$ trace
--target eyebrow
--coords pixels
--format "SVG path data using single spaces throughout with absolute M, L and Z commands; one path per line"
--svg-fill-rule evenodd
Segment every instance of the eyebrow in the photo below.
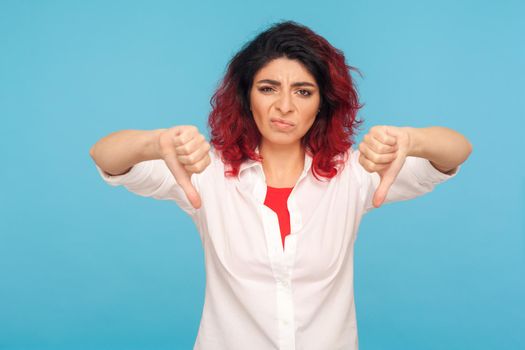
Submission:
M 260 80 L 255 84 L 266 83 L 273 85 L 279 86 L 282 84 L 278 81 L 269 79 L 262 79 L 264 80 Z M 293 87 L 307 86 L 316 87 L 316 85 L 312 83 L 308 82 L 295 82 L 290 85 Z

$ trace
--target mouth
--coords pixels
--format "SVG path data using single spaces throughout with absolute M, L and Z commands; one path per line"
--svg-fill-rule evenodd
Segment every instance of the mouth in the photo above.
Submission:
M 277 123 L 277 124 L 293 126 L 294 124 L 292 122 L 284 120 L 280 118 L 271 118 L 271 122 L 273 123 Z
M 276 118 L 272 118 L 271 121 L 272 128 L 273 128 L 276 130 L 286 132 L 291 130 L 295 128 L 295 126 L 289 122 L 284 121 L 281 119 Z

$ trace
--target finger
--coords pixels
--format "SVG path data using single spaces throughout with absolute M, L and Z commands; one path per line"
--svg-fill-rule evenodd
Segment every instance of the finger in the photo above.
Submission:
M 167 166 L 175 178 L 176 182 L 180 185 L 193 207 L 197 209 L 201 207 L 201 201 L 200 197 L 198 193 L 191 182 L 191 177 L 181 164 L 177 161 L 174 154 L 173 155 L 167 156 L 164 160 Z
M 179 136 L 177 141 L 177 145 L 175 145 L 175 150 L 178 155 L 188 155 L 192 153 L 199 147 L 203 144 L 207 142 L 203 134 L 198 133 L 194 134 L 186 133 L 186 134 Z M 180 138 L 186 141 L 184 143 L 180 143 Z
M 395 137 L 391 135 L 387 132 L 387 127 L 383 127 L 379 128 L 375 128 L 371 129 L 372 136 L 377 140 L 382 143 L 387 145 L 394 146 L 396 143 L 396 137 Z
M 209 155 L 209 152 L 211 148 L 208 143 L 199 148 L 194 152 L 192 154 L 185 156 L 183 155 L 176 158 L 180 161 L 178 162 L 182 164 L 185 166 L 189 166 L 193 165 L 197 163 Z
M 177 126 L 173 128 L 173 145 L 176 147 L 183 145 L 187 143 L 191 140 L 197 135 L 199 134 L 197 128 L 193 126 Z
M 359 161 L 361 164 L 365 169 L 366 170 L 371 173 L 376 172 L 380 172 L 385 170 L 391 165 L 389 164 L 377 164 L 373 162 L 366 158 L 366 156 L 362 154 L 360 154 L 359 159 Z
M 358 147 L 360 152 L 366 156 L 366 158 L 373 162 L 377 164 L 387 164 L 392 162 L 396 158 L 397 154 L 396 152 L 389 153 L 383 154 L 379 154 L 370 148 L 368 144 L 362 143 Z
M 176 149 L 177 157 L 180 163 L 186 165 L 190 165 L 197 162 L 207 155 L 210 151 L 211 147 L 208 142 L 204 141 L 197 145 L 191 146 L 189 147 L 193 148 L 187 153 L 179 153 L 180 147 Z
M 364 140 L 369 147 L 376 153 L 384 154 L 387 153 L 391 153 L 397 151 L 398 148 L 397 141 L 395 145 L 389 145 L 381 142 L 373 136 L 369 134 L 368 134 L 364 136 Z
M 193 173 L 200 173 L 206 169 L 209 164 L 211 164 L 211 160 L 209 154 L 206 154 L 203 158 L 196 163 L 188 165 L 184 165 L 184 167 L 188 172 Z
M 371 161 L 361 154 L 359 159 L 361 164 L 365 169 L 366 170 L 371 173 L 376 172 L 380 173 L 380 172 L 385 170 L 391 165 L 387 164 L 377 164 Z

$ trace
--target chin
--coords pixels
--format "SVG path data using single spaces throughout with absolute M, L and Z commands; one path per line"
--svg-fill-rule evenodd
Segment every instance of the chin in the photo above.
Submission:
M 279 145 L 293 145 L 299 142 L 300 142 L 301 138 L 300 138 L 295 135 L 283 133 L 278 134 L 272 133 L 269 137 L 263 136 L 263 140 L 268 143 Z

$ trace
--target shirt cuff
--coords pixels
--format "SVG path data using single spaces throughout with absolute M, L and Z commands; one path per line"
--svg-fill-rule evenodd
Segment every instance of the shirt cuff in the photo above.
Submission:
M 416 177 L 420 183 L 427 183 L 438 184 L 443 182 L 453 177 L 458 173 L 461 166 L 459 165 L 454 169 L 452 173 L 448 174 L 444 173 L 437 169 L 432 165 L 428 159 L 417 157 L 407 157 L 406 161 L 409 167 L 412 172 Z
M 104 171 L 97 165 L 95 165 L 100 175 L 105 182 L 113 186 L 124 185 L 131 185 L 139 182 L 145 178 L 151 172 L 153 164 L 152 162 L 145 161 L 135 164 L 127 173 L 120 175 L 110 175 Z

